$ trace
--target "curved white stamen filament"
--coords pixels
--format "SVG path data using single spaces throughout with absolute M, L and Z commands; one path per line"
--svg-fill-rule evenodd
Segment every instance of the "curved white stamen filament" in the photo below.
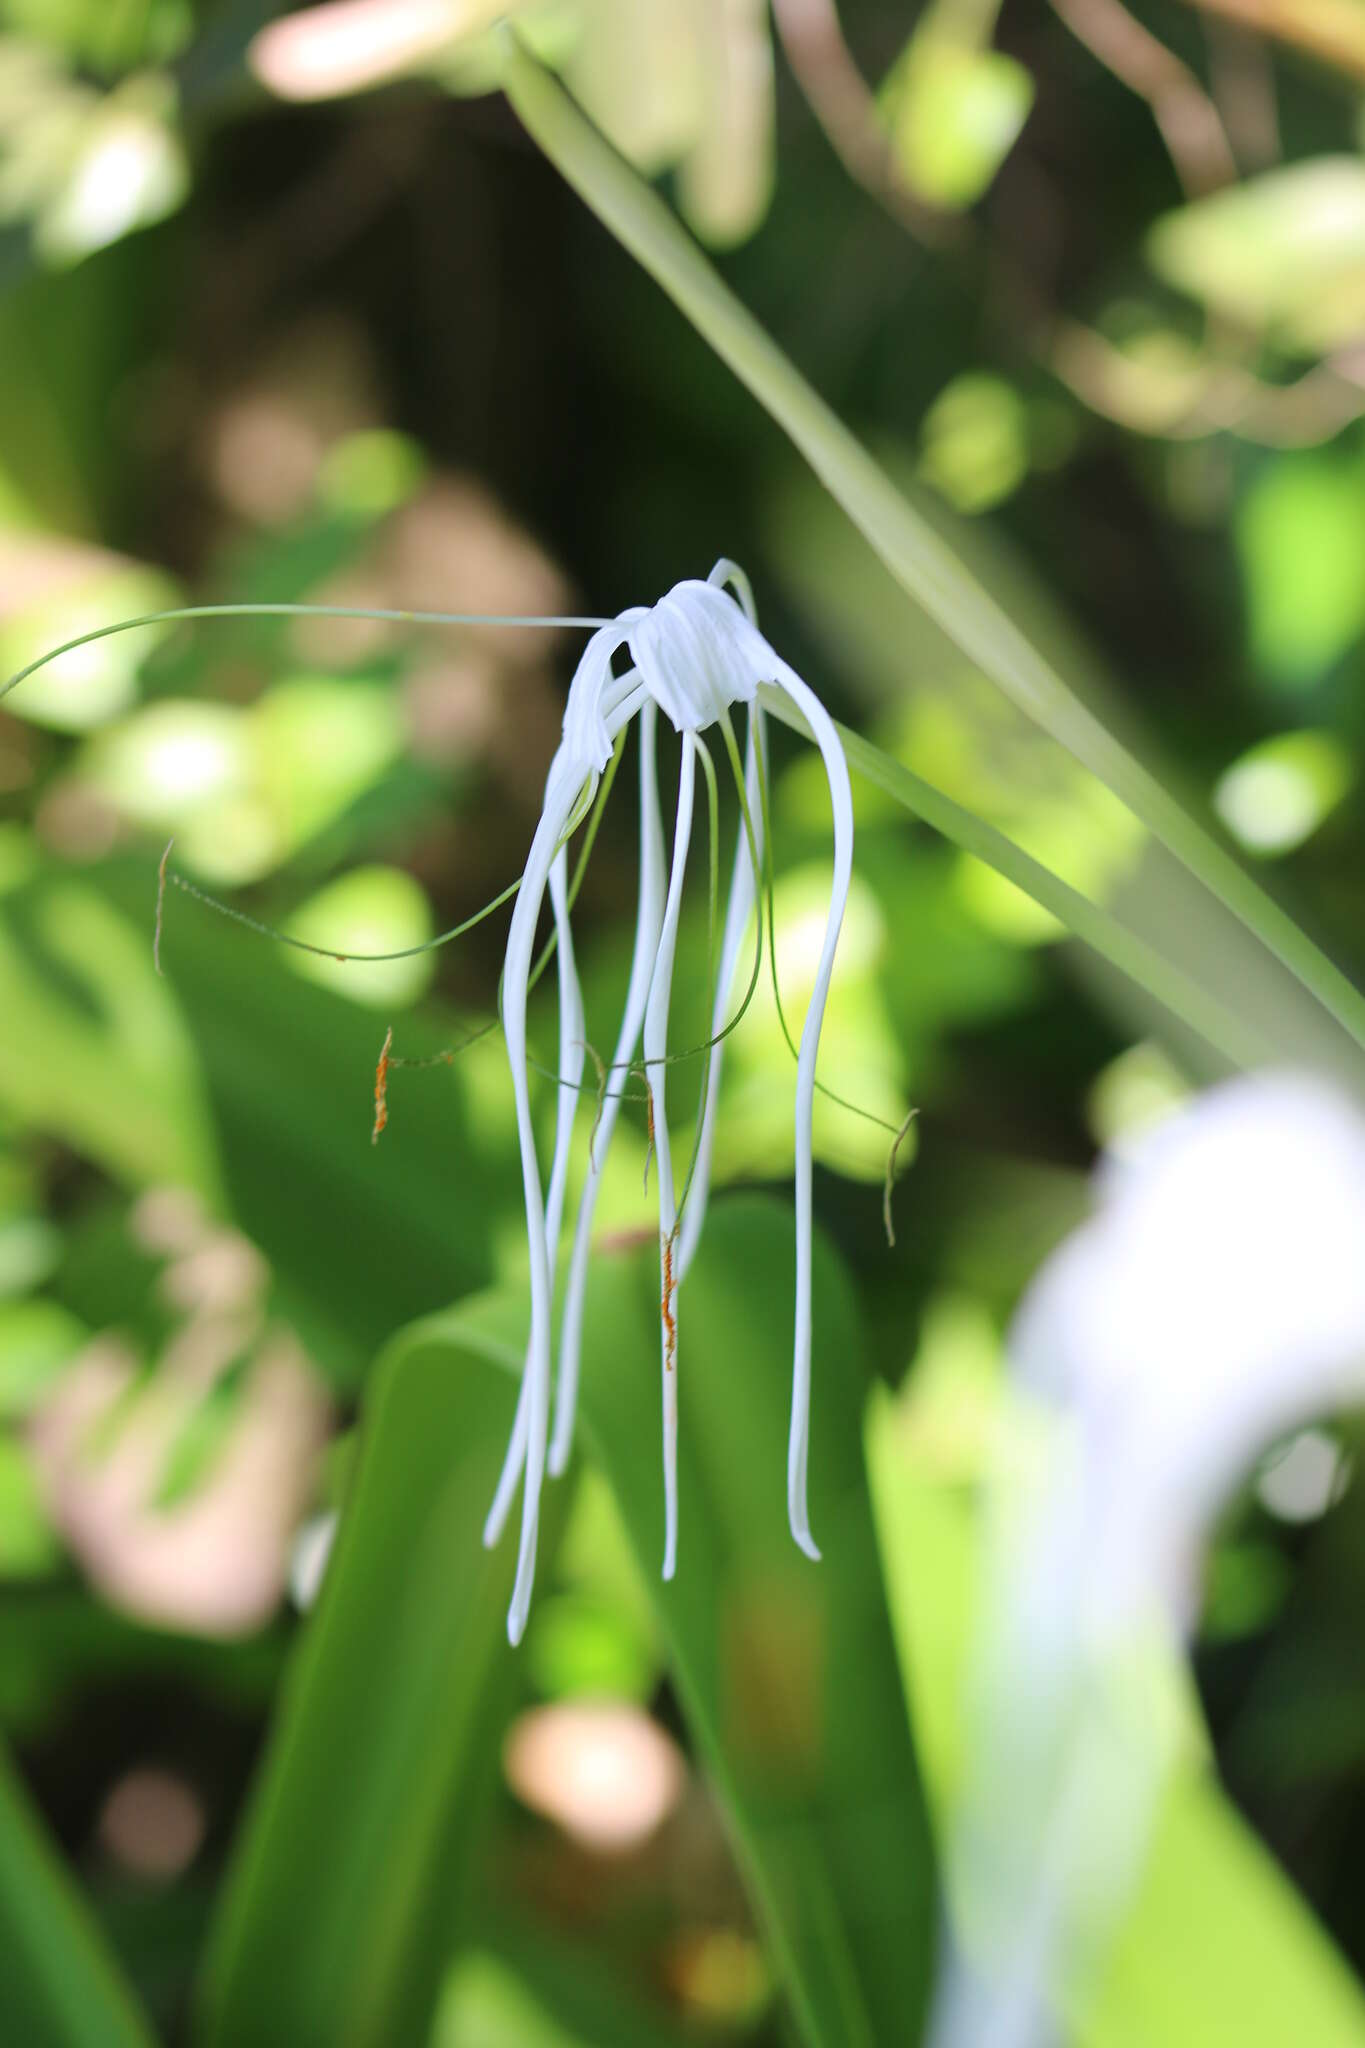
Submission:
M 584 1017 L 581 990 L 576 970 L 567 895 L 567 850 L 561 845 L 552 864 L 549 880 L 557 940 L 559 1019 L 558 1095 L 553 1163 L 545 1211 L 546 1255 L 552 1284 L 557 1258 L 573 1128 L 585 1058 Z M 526 1456 L 531 1412 L 532 1360 L 529 1341 L 513 1431 L 492 1505 L 484 1526 L 484 1544 L 490 1548 L 500 1539 Z M 552 1458 L 549 1470 L 557 1471 Z
M 728 1020 L 728 1009 L 739 956 L 759 889 L 753 856 L 761 860 L 763 847 L 761 806 L 759 796 L 761 713 L 756 702 L 750 708 L 745 773 L 746 798 L 754 837 L 752 852 L 745 820 L 741 816 L 710 1029 L 713 1040 L 695 1162 L 680 1231 L 676 1267 L 679 1282 L 688 1272 L 700 1240 L 708 1200 L 716 1114 L 725 1041 L 719 1037 Z
M 551 1277 L 542 1192 L 529 1099 L 525 1028 L 529 976 L 540 907 L 562 836 L 583 787 L 582 764 L 560 752 L 550 770 L 545 801 L 514 908 L 504 966 L 503 1028 L 512 1076 L 522 1166 L 530 1258 L 531 1324 L 524 1380 L 525 1475 L 521 1538 L 517 1574 L 508 1620 L 508 1639 L 515 1645 L 521 1638 L 529 1609 L 538 1529 L 539 1497 L 544 1470 L 548 1421 L 550 1373 Z
M 677 1298 L 675 1193 L 666 1110 L 666 1040 L 682 889 L 693 818 L 697 742 L 690 731 L 683 734 L 677 813 L 670 877 L 657 956 L 647 1002 L 643 1033 L 646 1076 L 650 1095 L 659 1195 L 663 1440 L 665 1523 L 664 1580 L 672 1579 L 677 1563 Z
M 774 680 L 803 715 L 822 756 L 828 778 L 833 821 L 834 869 L 826 931 L 800 1041 L 795 1104 L 796 1280 L 792 1403 L 788 1463 L 788 1506 L 791 1531 L 800 1548 L 814 1559 L 820 1555 L 810 1531 L 807 1500 L 811 1350 L 812 1169 L 812 1129 L 816 1058 L 837 943 L 847 903 L 851 879 L 853 820 L 851 790 L 844 752 L 832 720 L 817 697 L 787 664 L 779 662 Z
M 640 874 L 635 943 L 624 1011 L 579 1206 L 562 1318 L 553 1434 L 549 1454 L 549 1471 L 556 1476 L 566 1468 L 572 1444 L 581 1351 L 582 1321 L 593 1221 L 602 1177 L 627 1078 L 626 1070 L 639 1042 L 661 932 L 664 894 L 664 855 L 656 766 L 657 711 L 651 699 L 642 708 L 639 735 L 640 829 Z

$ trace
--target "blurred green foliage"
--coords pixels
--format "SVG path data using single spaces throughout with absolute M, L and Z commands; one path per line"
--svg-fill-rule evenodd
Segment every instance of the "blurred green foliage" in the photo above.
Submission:
M 730 1045 L 717 1138 L 722 1191 L 681 1309 L 683 1544 L 676 1583 L 661 1587 L 657 1303 L 644 1119 L 628 1104 L 603 1189 L 579 1459 L 551 1494 L 537 1607 L 519 1657 L 502 1634 L 510 1555 L 478 1541 L 509 1421 L 524 1318 L 520 1168 L 496 1018 L 501 920 L 442 950 L 372 968 L 274 947 L 191 892 L 337 953 L 401 950 L 465 919 L 520 871 L 578 642 L 572 637 L 265 618 L 146 628 L 67 655 L 0 706 L 0 1716 L 0 2036 L 27 2044 L 410 2041 L 434 2046 L 911 2041 L 928 1993 L 938 1896 L 931 1819 L 948 1811 L 1004 1323 L 1035 1264 L 1081 1213 L 1091 1154 L 1219 1070 L 1209 1048 L 1076 947 L 1038 904 L 859 780 L 857 876 L 821 1060 L 823 1079 L 895 1125 L 914 1107 L 884 1245 L 884 1135 L 821 1103 L 813 1498 L 824 1563 L 802 1562 L 780 1519 L 790 1323 L 791 1067 L 766 984 Z M 1001 699 L 902 592 L 706 350 L 544 167 L 493 95 L 492 6 L 275 8 L 260 0 L 4 0 L 0 7 L 0 668 L 116 618 L 191 600 L 608 614 L 732 553 L 754 574 L 765 629 L 850 723 L 1100 906 L 1167 935 L 1199 987 L 1301 1048 L 1283 989 L 1208 940 L 1191 896 L 1121 805 Z M 1299 11 L 1142 0 L 1132 15 L 1169 61 L 1125 71 L 1111 7 L 558 0 L 515 10 L 522 27 L 624 154 L 666 187 L 762 320 L 997 593 L 1259 863 L 1348 971 L 1365 968 L 1365 437 L 1360 43 Z M 1147 1887 L 1081 2040 L 1132 2045 L 1365 2040 L 1365 1922 L 1359 1485 L 1299 1526 L 1249 1496 L 1212 1558 L 1192 1758 L 1169 1798 Z M 504 1756 L 525 1711 L 609 1696 L 682 1758 L 669 1812 L 609 1854 L 515 1792 Z M 786 1005 L 800 1013 L 828 866 L 828 805 L 807 753 L 775 734 L 776 949 Z M 576 914 L 590 1031 L 606 1039 L 627 978 L 636 838 L 623 776 Z M 705 1032 L 707 933 L 694 904 L 680 936 L 676 1040 Z M 386 1128 L 374 1143 L 376 1058 L 392 1025 Z M 539 1058 L 555 1043 L 550 988 L 532 1007 Z

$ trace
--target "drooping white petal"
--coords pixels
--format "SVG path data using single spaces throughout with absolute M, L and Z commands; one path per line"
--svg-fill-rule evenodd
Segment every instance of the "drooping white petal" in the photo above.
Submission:
M 796 1279 L 792 1408 L 788 1462 L 788 1507 L 792 1536 L 807 1555 L 818 1560 L 820 1554 L 809 1528 L 807 1493 L 811 1351 L 812 1133 L 816 1058 L 836 949 L 850 889 L 853 835 L 852 797 L 844 751 L 832 720 L 814 693 L 786 663 L 777 662 L 774 680 L 802 714 L 821 753 L 828 779 L 833 819 L 833 877 L 826 931 L 799 1045 L 795 1108 Z
M 563 724 L 562 754 L 583 769 L 599 773 L 605 768 L 611 752 L 612 734 L 609 724 L 609 711 L 616 695 L 617 679 L 612 672 L 612 656 L 626 643 L 632 622 L 642 615 L 642 608 L 636 607 L 622 613 L 616 621 L 594 633 L 585 648 L 570 685 Z
M 644 1054 L 651 1104 L 659 1196 L 663 1442 L 665 1505 L 665 1546 L 663 1577 L 671 1580 L 677 1564 L 677 1341 L 676 1202 L 666 1108 L 667 1030 L 682 890 L 693 817 L 697 744 L 690 731 L 684 734 L 671 871 L 657 956 L 644 1021 Z
M 745 770 L 746 799 L 753 832 L 752 850 L 744 818 L 740 820 L 733 873 L 727 907 L 711 1027 L 712 1045 L 695 1161 L 681 1227 L 676 1264 L 679 1281 L 688 1273 L 700 1240 L 708 1200 L 716 1115 L 725 1046 L 719 1035 L 729 1020 L 728 1010 L 740 953 L 759 890 L 753 857 L 763 858 L 763 829 L 758 780 L 761 771 L 762 715 L 756 702 L 750 708 Z
M 657 709 L 649 699 L 640 713 L 639 746 L 640 825 L 639 890 L 634 950 L 622 1020 L 579 1206 L 562 1318 L 553 1432 L 549 1455 L 549 1472 L 557 1475 L 565 1469 L 571 1448 L 581 1352 L 583 1311 L 592 1228 L 601 1179 L 627 1081 L 627 1069 L 639 1042 L 660 937 L 664 898 L 664 855 L 656 767 Z
M 503 1029 L 512 1076 L 522 1166 L 530 1259 L 531 1322 L 525 1377 L 527 1410 L 522 1525 L 517 1575 L 508 1620 L 509 1640 L 519 1642 L 529 1610 L 538 1528 L 539 1498 L 544 1472 L 549 1409 L 552 1275 L 550 1269 L 542 1191 L 530 1107 L 526 1051 L 526 1013 L 528 984 L 540 908 L 562 836 L 582 789 L 581 765 L 561 750 L 550 770 L 544 808 L 535 833 L 511 921 L 503 977 Z
M 1162 1123 L 1124 1157 L 1107 1160 L 1099 1181 L 1099 1211 L 1047 1263 L 1022 1305 L 1011 1344 L 1018 1369 L 1031 1389 L 1064 1402 L 1080 1421 L 1090 1458 L 1105 1463 L 1104 1497 L 1122 1489 L 1145 1538 L 1163 1529 L 1175 1548 L 1160 1561 L 1169 1572 L 1261 1449 L 1294 1425 L 1365 1391 L 1365 1119 L 1350 1101 L 1310 1076 L 1261 1074 L 1226 1083 Z
M 557 1259 L 574 1121 L 585 1060 L 584 1017 L 581 990 L 577 975 L 567 894 L 567 850 L 561 846 L 552 864 L 549 881 L 555 923 L 559 1010 L 559 1079 L 554 1154 L 545 1211 L 545 1232 L 548 1264 L 552 1280 Z M 532 1362 L 529 1342 L 512 1436 L 483 1533 L 486 1547 L 499 1541 L 526 1456 L 531 1413 Z

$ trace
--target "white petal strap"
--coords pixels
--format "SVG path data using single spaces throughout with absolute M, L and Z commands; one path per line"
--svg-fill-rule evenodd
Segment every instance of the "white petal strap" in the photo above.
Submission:
M 559 1078 L 554 1155 L 545 1212 L 547 1258 L 552 1282 L 557 1260 L 575 1114 L 585 1060 L 584 1019 L 581 991 L 576 969 L 567 896 L 567 850 L 561 846 L 551 868 L 549 883 L 555 922 L 559 1009 Z M 484 1544 L 490 1548 L 500 1539 L 526 1456 L 530 1424 L 531 1354 L 529 1342 L 514 1426 L 494 1499 L 484 1526 Z M 557 1470 L 551 1458 L 550 1471 Z
M 677 1298 L 675 1193 L 666 1109 L 667 1031 L 681 897 L 693 817 L 697 744 L 691 732 L 684 734 L 671 872 L 656 963 L 644 1021 L 644 1052 L 651 1105 L 659 1197 L 663 1442 L 665 1509 L 664 1579 L 672 1579 L 676 1565 L 678 1516 L 677 1507 Z
M 637 1049 L 659 943 L 664 901 L 664 857 L 656 765 L 657 709 L 647 700 L 640 714 L 639 745 L 640 818 L 639 889 L 634 950 L 624 1011 L 578 1211 L 562 1319 L 553 1434 L 549 1454 L 549 1471 L 557 1475 L 565 1469 L 571 1451 L 581 1352 L 582 1322 L 593 1221 L 604 1168 L 628 1076 L 625 1068 Z
M 539 911 L 560 840 L 581 789 L 580 767 L 561 753 L 550 771 L 545 801 L 514 908 L 505 959 L 503 989 L 503 1027 L 512 1076 L 522 1166 L 530 1259 L 531 1324 L 524 1381 L 527 1411 L 522 1525 L 517 1577 L 508 1618 L 508 1636 L 513 1645 L 521 1639 L 529 1609 L 538 1530 L 539 1495 L 543 1476 L 548 1425 L 552 1286 L 541 1185 L 530 1109 L 526 1051 L 526 1012 L 529 977 Z
M 733 872 L 727 908 L 710 1034 L 715 1040 L 729 1020 L 729 1006 L 741 949 L 759 890 L 745 822 L 741 816 Z M 696 1156 L 681 1227 L 676 1264 L 679 1281 L 685 1276 L 694 1258 L 704 1223 L 709 1191 L 715 1120 L 725 1045 L 721 1039 L 712 1046 Z M 762 714 L 756 702 L 750 708 L 745 773 L 746 798 L 754 835 L 753 853 L 763 860 L 763 831 L 759 789 Z
M 786 663 L 778 662 L 775 681 L 802 713 L 821 752 L 828 777 L 834 829 L 834 871 L 826 931 L 799 1047 L 795 1110 L 796 1277 L 792 1406 L 788 1463 L 788 1505 L 791 1530 L 798 1545 L 813 1559 L 820 1555 L 810 1531 L 807 1498 L 811 1356 L 812 1130 L 816 1058 L 837 943 L 850 889 L 853 834 L 852 798 L 845 755 L 834 724 L 817 697 Z

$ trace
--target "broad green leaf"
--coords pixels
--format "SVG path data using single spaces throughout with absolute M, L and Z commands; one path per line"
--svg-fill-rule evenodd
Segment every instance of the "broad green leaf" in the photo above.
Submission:
M 318 1608 L 299 1650 L 212 1942 L 202 2000 L 202 2038 L 207 2044 L 345 2048 L 424 2041 L 466 1894 L 488 1796 L 496 1785 L 498 1742 L 518 1678 L 504 1628 L 513 1575 L 511 1551 L 484 1552 L 479 1536 L 513 1418 L 516 1389 L 509 1375 L 454 1347 L 398 1345 L 372 1381 L 358 1466 Z
M 219 1185 L 212 1129 L 189 1035 L 170 989 L 157 977 L 151 957 L 151 897 L 142 930 L 84 881 L 60 873 L 18 886 L 0 897 L 0 1103 L 22 1124 L 60 1136 L 78 1151 L 136 1185 L 157 1181 L 183 1184 L 215 1203 Z
M 1365 1998 L 1330 1941 L 1204 1767 L 1187 1760 L 1178 1767 L 1166 1790 L 1143 1880 L 1094 2007 L 1077 2021 L 1077 2039 L 1087 2048 L 1283 2048 L 1286 2042 L 1313 2042 L 1313 2048 L 1361 2048 L 1365 2041 Z M 907 1446 L 904 1413 L 882 1396 L 869 1415 L 869 1461 L 895 1629 L 935 1810 L 946 1821 L 962 1770 L 965 1694 L 976 1601 L 978 1530 L 968 1489 L 936 1480 Z
M 152 2035 L 79 1899 L 7 1759 L 0 1754 L 0 2039 L 23 2048 L 151 2048 Z
M 357 1383 L 384 1339 L 409 1320 L 494 1277 L 493 1240 L 500 1216 L 520 1214 L 520 1180 L 497 1090 L 507 1070 L 499 1040 L 491 1037 L 468 1058 L 484 1058 L 476 1087 L 467 1062 L 389 1077 L 389 1124 L 378 1144 L 372 1142 L 375 1072 L 385 1025 L 379 1016 L 292 973 L 276 949 L 171 890 L 165 908 L 161 963 L 186 1020 L 214 1118 L 231 1216 L 271 1262 L 278 1301 L 327 1375 L 344 1384 Z M 393 1053 L 420 1058 L 459 1041 L 462 1031 L 399 1018 Z M 107 876 L 109 890 L 150 919 L 146 867 Z M 483 1097 L 492 1105 L 484 1126 L 477 1122 Z
M 160 979 L 151 961 L 157 864 L 150 858 L 102 869 L 99 885 L 39 872 L 0 896 L 0 1105 L 31 1127 L 55 1132 L 124 1183 L 190 1186 L 252 1239 L 272 1265 L 277 1302 L 331 1379 L 353 1384 L 393 1329 L 493 1275 L 493 1240 L 500 1213 L 520 1212 L 519 1174 L 502 1130 L 475 1131 L 479 1094 L 459 1067 L 391 1078 L 389 1129 L 372 1145 L 373 1095 L 383 1024 L 374 1014 L 291 973 L 274 948 L 170 889 L 164 907 Z M 400 1021 L 394 1052 L 417 1057 L 459 1039 Z M 476 1051 L 500 1080 L 506 1064 L 492 1038 Z M 485 1072 L 481 1091 L 499 1108 Z
M 807 2048 L 870 2048 L 915 2037 L 928 1985 L 935 1895 L 927 1820 L 886 1614 L 860 1441 L 865 1372 L 853 1297 L 834 1257 L 817 1243 L 814 1284 L 814 1432 L 811 1462 L 812 1523 L 824 1557 L 817 1567 L 795 1550 L 786 1525 L 784 1476 L 790 1392 L 793 1254 L 789 1211 L 752 1197 L 717 1202 L 679 1304 L 680 1554 L 676 1580 L 662 1584 L 658 1247 L 595 1260 L 585 1326 L 582 1432 L 607 1476 L 653 1596 L 673 1676 L 693 1738 L 714 1781 L 773 1964 Z M 519 1367 L 525 1307 L 495 1296 L 424 1323 L 397 1342 L 389 1371 L 450 1377 L 472 1352 Z

